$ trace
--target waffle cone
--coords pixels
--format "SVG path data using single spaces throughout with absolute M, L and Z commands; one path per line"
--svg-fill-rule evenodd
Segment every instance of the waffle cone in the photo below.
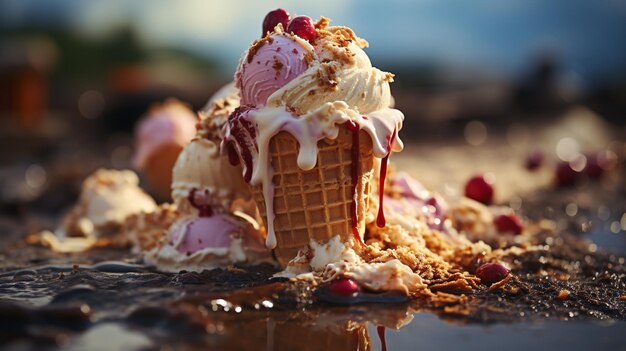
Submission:
M 352 224 L 353 183 L 352 178 L 353 156 L 353 133 L 343 124 L 339 129 L 339 136 L 335 139 L 324 139 L 318 142 L 319 149 L 316 166 L 312 170 L 304 171 L 297 166 L 299 144 L 293 136 L 286 132 L 281 132 L 270 140 L 270 149 L 271 165 L 274 171 L 273 182 L 275 188 L 274 197 L 274 224 L 277 242 L 275 253 L 280 264 L 284 266 L 297 255 L 298 251 L 308 245 L 311 239 L 323 244 L 338 234 L 343 242 L 347 242 L 353 237 Z M 365 131 L 359 131 L 359 159 L 355 167 L 358 167 L 358 178 L 354 195 L 357 212 L 357 227 L 362 236 L 365 226 L 365 220 L 371 188 L 370 182 L 374 172 L 374 167 L 371 138 Z M 252 187 L 253 196 L 264 219 L 267 224 L 267 214 L 261 185 Z
M 148 160 L 143 171 L 148 181 L 151 191 L 158 200 L 170 200 L 172 177 L 172 169 L 183 147 L 173 144 L 160 147 L 153 157 Z

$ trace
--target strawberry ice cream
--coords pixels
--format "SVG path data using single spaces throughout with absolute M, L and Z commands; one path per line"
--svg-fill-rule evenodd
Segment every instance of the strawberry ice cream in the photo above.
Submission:
M 172 238 L 172 244 L 179 252 L 188 253 L 192 253 L 207 248 L 225 248 L 229 247 L 232 241 L 231 234 L 241 231 L 241 226 L 225 215 L 216 215 L 209 217 L 197 217 L 183 223 L 178 230 L 173 231 Z
M 273 35 L 264 40 L 259 42 L 243 57 L 235 77 L 236 86 L 241 93 L 241 105 L 263 106 L 270 95 L 301 74 L 308 68 L 308 62 L 312 59 L 313 49 L 309 43 L 295 36 L 281 35 Z
M 259 230 L 254 221 L 247 217 L 228 213 L 215 213 L 209 202 L 210 197 L 207 191 L 197 194 L 196 190 L 192 190 L 188 197 L 189 204 L 197 210 L 197 215 L 193 214 L 184 215 L 170 227 L 160 245 L 145 253 L 144 260 L 149 264 L 157 266 L 160 270 L 169 271 L 177 271 L 183 269 L 200 271 L 209 268 L 227 264 L 270 261 L 269 252 L 263 246 Z

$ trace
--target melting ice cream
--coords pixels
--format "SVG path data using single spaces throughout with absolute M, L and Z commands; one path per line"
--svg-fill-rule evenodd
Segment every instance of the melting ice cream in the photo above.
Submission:
M 274 31 L 254 43 L 244 54 L 236 75 L 236 81 L 242 97 L 242 105 L 230 117 L 226 131 L 224 145 L 232 152 L 233 146 L 243 163 L 245 180 L 253 186 L 261 186 L 265 203 L 267 235 L 266 244 L 268 248 L 276 247 L 274 203 L 274 166 L 270 161 L 270 140 L 281 132 L 287 132 L 297 140 L 299 147 L 297 162 L 299 168 L 304 171 L 312 170 L 318 162 L 318 142 L 338 138 L 340 127 L 347 127 L 354 131 L 355 149 L 359 146 L 358 134 L 361 129 L 370 137 L 374 156 L 383 159 L 392 151 L 401 151 L 403 146 L 397 134 L 401 128 L 404 117 L 400 111 L 388 107 L 391 102 L 389 86 L 393 76 L 372 67 L 368 58 L 361 48 L 367 46 L 366 42 L 358 38 L 348 27 L 329 27 L 327 19 L 322 18 L 316 25 L 316 39 L 310 42 L 292 33 L 285 33 L 281 25 L 276 26 Z M 361 240 L 363 232 L 354 230 L 357 241 Z M 352 221 L 355 229 L 360 218 L 345 218 Z M 351 161 L 355 164 L 359 163 L 357 154 Z

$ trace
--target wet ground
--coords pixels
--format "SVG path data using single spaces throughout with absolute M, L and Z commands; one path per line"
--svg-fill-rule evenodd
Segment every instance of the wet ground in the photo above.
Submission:
M 42 247 L 27 245 L 3 252 L 3 266 L 0 276 L 0 344 L 9 349 L 53 349 L 86 350 L 115 349 L 133 350 L 178 349 L 358 350 L 379 349 L 382 341 L 389 350 L 413 349 L 417 342 L 421 349 L 456 349 L 461 345 L 470 349 L 498 346 L 513 350 L 531 347 L 539 349 L 568 346 L 573 350 L 587 350 L 591 345 L 607 350 L 619 350 L 626 340 L 626 335 L 618 333 L 626 324 L 626 302 L 619 298 L 626 292 L 623 259 L 615 255 L 588 252 L 588 244 L 572 244 L 578 240 L 573 237 L 548 251 L 520 257 L 519 267 L 503 291 L 478 291 L 464 304 L 431 304 L 425 301 L 344 305 L 311 290 L 308 286 L 269 279 L 276 270 L 273 266 L 239 267 L 194 273 L 164 274 L 151 271 L 132 261 L 122 261 L 128 255 L 124 250 L 98 249 L 92 252 L 61 257 Z M 556 297 L 564 289 L 571 293 L 567 299 L 562 300 Z
M 102 248 L 79 254 L 59 254 L 29 242 L 30 234 L 38 229 L 53 227 L 62 206 L 71 202 L 79 174 L 65 167 L 63 172 L 48 167 L 46 192 L 35 201 L 3 201 L 0 223 L 0 349 L 23 350 L 63 349 L 72 350 L 349 350 L 461 349 L 552 350 L 626 349 L 626 271 L 625 265 L 626 183 L 623 163 L 599 180 L 584 180 L 574 187 L 553 187 L 551 166 L 546 165 L 536 173 L 524 172 L 522 149 L 500 147 L 505 141 L 491 140 L 492 144 L 471 148 L 466 145 L 450 143 L 441 147 L 431 144 L 410 144 L 405 155 L 396 159 L 398 167 L 416 175 L 429 187 L 446 193 L 476 171 L 494 172 L 499 182 L 499 202 L 510 205 L 530 219 L 548 218 L 555 223 L 556 232 L 539 235 L 535 239 L 545 250 L 529 252 L 513 260 L 512 277 L 502 289 L 480 289 L 461 302 L 403 301 L 396 296 L 362 296 L 350 301 L 334 299 L 305 285 L 270 279 L 277 269 L 269 265 L 250 267 L 232 267 L 199 273 L 164 274 L 149 270 L 124 249 Z M 21 165 L 1 171 L 0 176 L 6 183 Z M 4 186 L 2 195 L 6 200 L 12 194 Z
M 380 349 L 383 342 L 388 350 L 418 349 L 481 349 L 491 346 L 509 349 L 557 349 L 586 350 L 593 346 L 608 350 L 620 350 L 626 342 L 626 334 L 619 333 L 626 325 L 626 269 L 624 263 L 624 238 L 597 225 L 595 230 L 584 232 L 578 224 L 583 220 L 600 223 L 593 209 L 581 208 L 576 216 L 556 215 L 558 226 L 565 228 L 555 236 L 548 234 L 535 239 L 547 245 L 545 251 L 531 252 L 516 258 L 512 278 L 503 289 L 490 291 L 485 288 L 472 294 L 465 303 L 431 304 L 426 301 L 395 301 L 396 296 L 377 297 L 378 303 L 345 304 L 304 285 L 269 279 L 277 269 L 269 265 L 250 267 L 232 267 L 199 273 L 162 274 L 146 268 L 124 249 L 102 248 L 79 254 L 59 254 L 37 245 L 28 244 L 18 225 L 12 227 L 5 222 L 0 254 L 0 345 L 9 349 L 130 350 L 177 349 L 357 350 Z M 580 191 L 574 189 L 555 189 L 539 197 L 528 197 L 521 211 L 532 217 L 537 208 L 558 207 L 559 201 L 550 202 L 544 199 L 575 198 Z M 614 188 L 605 195 L 597 185 L 590 184 L 595 194 L 608 201 L 623 193 L 623 187 Z M 559 300 L 558 295 L 563 290 L 570 292 L 567 298 Z M 599 245 L 592 245 L 588 238 L 596 239 Z M 367 301 L 369 296 L 361 296 L 359 301 Z

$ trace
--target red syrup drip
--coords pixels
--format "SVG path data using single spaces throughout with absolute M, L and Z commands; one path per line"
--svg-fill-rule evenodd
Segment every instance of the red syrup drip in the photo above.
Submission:
M 208 203 L 200 204 L 196 202 L 195 196 L 197 189 L 195 188 L 193 189 L 192 189 L 188 195 L 187 199 L 191 206 L 195 208 L 199 211 L 199 217 L 210 217 L 213 215 L 213 211 L 211 207 Z M 205 197 L 208 198 L 208 190 L 205 190 Z
M 352 164 L 351 168 L 352 184 L 352 192 L 351 215 L 352 231 L 356 242 L 363 246 L 365 246 L 358 230 L 357 207 L 356 194 L 358 183 L 360 163 L 360 151 L 359 147 L 360 143 L 360 126 L 351 120 L 345 123 L 347 127 L 352 133 Z
M 244 177 L 245 181 L 249 183 L 252 177 L 253 165 L 253 158 L 252 156 L 251 147 L 258 147 L 255 145 L 251 145 L 251 140 L 255 140 L 256 132 L 254 125 L 249 120 L 245 119 L 245 115 L 251 108 L 248 106 L 240 106 L 233 111 L 228 121 L 228 127 L 231 137 L 238 146 L 241 158 L 243 160 L 245 167 Z M 233 156 L 236 156 L 236 151 L 232 145 L 228 146 L 229 160 L 234 166 L 239 163 L 238 159 L 236 164 L 234 163 Z
M 386 351 L 387 349 L 385 335 L 385 327 L 383 326 L 377 326 L 377 333 L 381 343 L 381 349 L 382 351 Z
M 387 169 L 389 156 L 391 152 L 391 147 L 394 140 L 396 136 L 396 128 L 391 137 L 388 141 L 388 145 L 387 148 L 388 152 L 386 156 L 381 160 L 381 164 L 379 180 L 379 206 L 376 223 L 379 228 L 385 227 L 386 223 L 383 206 L 384 198 L 385 181 L 387 173 Z
M 240 163 L 239 157 L 235 148 L 232 142 L 227 143 L 227 151 L 229 162 L 232 166 L 238 166 Z
M 379 180 L 379 205 L 376 223 L 379 228 L 385 227 L 386 223 L 383 206 L 384 192 L 386 173 L 387 175 L 387 169 L 389 154 L 388 154 L 381 160 L 381 164 Z

